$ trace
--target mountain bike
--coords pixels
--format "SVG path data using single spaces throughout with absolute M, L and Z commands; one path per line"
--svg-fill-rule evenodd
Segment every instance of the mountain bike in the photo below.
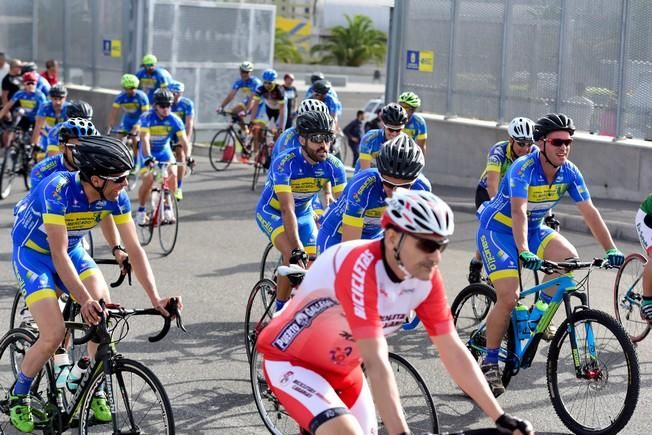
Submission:
M 176 163 L 164 162 L 157 162 L 153 169 L 155 180 L 150 196 L 150 198 L 145 207 L 146 222 L 141 225 L 137 225 L 138 229 L 139 239 L 142 246 L 146 246 L 151 242 L 155 228 L 158 229 L 159 239 L 160 245 L 164 256 L 170 255 L 175 246 L 178 234 L 179 218 L 177 200 L 170 190 L 170 180 L 168 172 L 169 165 L 176 165 Z
M 241 118 L 239 114 L 225 111 L 218 115 L 229 116 L 230 120 L 227 127 L 218 131 L 212 139 L 209 148 L 209 159 L 212 167 L 217 171 L 222 171 L 228 168 L 234 159 L 238 147 L 240 148 L 242 155 L 248 157 L 253 154 L 253 138 L 246 123 Z
M 652 327 L 647 321 L 643 319 L 640 310 L 642 302 L 643 290 L 643 273 L 647 260 L 644 256 L 639 253 L 633 253 L 628 255 L 617 273 L 613 288 L 615 317 L 625 330 L 629 336 L 632 342 L 637 343 L 643 340 L 649 333 Z
M 74 342 L 78 346 L 92 340 L 99 343 L 94 362 L 82 376 L 74 393 L 70 393 L 66 388 L 57 388 L 53 358 L 50 359 L 34 379 L 30 392 L 33 416 L 37 430 L 47 433 L 62 433 L 71 428 L 77 428 L 79 434 L 100 433 L 154 433 L 175 434 L 175 427 L 171 405 L 164 387 L 152 371 L 143 364 L 124 357 L 116 352 L 115 347 L 129 332 L 129 319 L 134 316 L 162 314 L 155 309 L 127 309 L 115 304 L 106 304 L 100 301 L 105 313 L 98 324 L 89 328 L 82 323 L 65 322 L 66 331 L 77 330 L 85 331 L 85 335 Z M 18 433 L 9 423 L 9 405 L 8 394 L 14 383 L 15 376 L 9 366 L 12 355 L 22 359 L 29 348 L 37 339 L 37 335 L 28 329 L 16 328 L 8 332 L 0 342 L 0 433 L 7 434 Z M 101 422 L 95 418 L 91 410 L 91 402 L 94 396 L 103 391 L 111 409 L 111 422 Z M 177 326 L 185 331 L 177 306 L 177 301 L 172 299 L 166 308 L 171 315 L 176 317 Z M 148 338 L 150 342 L 160 341 L 169 331 L 172 317 L 166 317 L 161 331 L 156 336 Z
M 591 262 L 571 261 L 555 263 L 545 260 L 541 271 L 547 274 L 559 271 L 562 275 L 542 284 L 523 290 L 520 294 L 520 299 L 551 287 L 557 289 L 542 317 L 537 322 L 518 320 L 518 305 L 512 312 L 510 324 L 500 349 L 499 364 L 502 369 L 502 380 L 505 387 L 519 371 L 530 367 L 544 332 L 563 301 L 566 317 L 551 342 L 547 358 L 547 384 L 553 408 L 566 427 L 576 434 L 613 434 L 623 429 L 633 414 L 639 396 L 640 378 L 637 354 L 625 331 L 615 319 L 603 312 L 589 308 L 589 276 L 595 268 L 610 268 L 605 259 L 595 259 Z M 475 358 L 480 361 L 486 352 L 486 325 L 483 318 L 478 320 L 472 303 L 482 300 L 489 308 L 497 302 L 495 290 L 484 284 L 472 284 L 463 289 L 455 299 L 451 307 L 454 321 L 460 337 Z M 578 281 L 565 273 L 587 268 L 586 276 Z M 574 296 L 580 304 L 574 307 L 571 301 Z
M 31 171 L 34 164 L 33 153 L 31 142 L 32 130 L 23 131 L 16 126 L 21 117 L 18 115 L 11 127 L 15 132 L 14 140 L 3 150 L 3 159 L 0 165 L 0 199 L 5 199 L 10 195 L 14 180 L 19 176 L 23 177 L 24 186 L 29 191 L 31 187 Z

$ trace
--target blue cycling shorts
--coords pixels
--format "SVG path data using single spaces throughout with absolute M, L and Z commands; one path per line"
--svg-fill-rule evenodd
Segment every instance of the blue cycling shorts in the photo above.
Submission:
M 268 205 L 260 205 L 256 211 L 256 221 L 260 229 L 274 245 L 276 237 L 285 231 L 281 217 L 280 211 Z M 297 216 L 297 221 L 299 238 L 304 247 L 305 252 L 309 255 L 316 255 L 316 243 L 318 230 L 313 215 L 312 209 L 308 207 L 306 212 Z
M 512 233 L 499 232 L 488 230 L 482 226 L 478 229 L 476 240 L 477 247 L 481 255 L 485 269 L 487 272 L 491 281 L 495 281 L 506 278 L 518 277 L 519 261 L 515 241 Z M 552 229 L 543 225 L 528 232 L 528 246 L 530 251 L 535 253 L 538 257 L 543 258 L 545 249 L 549 242 L 554 238 L 557 233 Z
M 19 284 L 19 288 L 23 295 L 28 306 L 39 300 L 49 298 L 57 298 L 56 290 L 70 294 L 58 275 L 52 259 L 51 254 L 38 252 L 25 246 L 14 246 L 12 258 L 13 269 Z M 96 273 L 98 269 L 96 263 L 80 243 L 68 252 L 74 267 L 82 281 L 89 276 Z
M 123 116 L 121 120 L 121 124 L 117 129 L 126 134 L 129 134 L 132 130 L 134 126 L 138 121 L 138 117 L 134 118 Z
M 167 146 L 159 152 L 152 153 L 152 157 L 158 162 L 166 162 L 173 163 L 177 161 L 174 154 L 169 146 Z M 145 160 L 142 152 L 142 148 L 139 148 L 139 152 L 137 166 L 141 168 L 140 171 L 141 174 L 145 173 L 150 169 L 143 167 L 144 160 Z

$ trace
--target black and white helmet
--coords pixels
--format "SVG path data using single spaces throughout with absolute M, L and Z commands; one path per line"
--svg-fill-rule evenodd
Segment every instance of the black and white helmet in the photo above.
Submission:
M 517 141 L 522 142 L 533 142 L 534 122 L 528 118 L 522 117 L 514 117 L 509 124 L 508 129 L 508 133 L 511 138 Z
M 436 235 L 448 238 L 454 233 L 454 224 L 453 213 L 448 204 L 431 192 L 418 190 L 410 190 L 403 188 L 397 188 L 391 198 L 386 198 L 387 206 L 381 219 L 381 225 L 384 229 L 391 226 L 399 231 L 416 234 Z
M 316 111 L 309 111 L 311 112 L 306 112 L 297 117 L 296 128 L 300 135 L 305 135 L 320 133 L 334 133 L 334 119 L 327 113 Z
M 571 135 L 573 135 L 575 131 L 575 127 L 572 119 L 563 113 L 551 113 L 542 117 L 536 121 L 534 131 L 534 140 L 537 141 L 547 136 L 550 132 L 557 131 L 566 131 Z
M 319 100 L 313 99 L 306 99 L 301 102 L 297 111 L 297 115 L 300 115 L 306 112 L 313 111 L 317 111 L 325 113 L 329 113 L 329 110 L 325 103 Z
M 417 145 L 415 141 L 405 134 L 402 133 L 395 138 L 384 143 L 376 160 L 376 166 L 381 175 L 393 177 L 405 180 L 415 180 L 419 175 L 424 167 L 425 161 L 421 148 Z
M 131 149 L 120 140 L 116 138 L 107 136 L 85 136 L 79 138 L 79 143 L 72 148 L 73 163 L 78 168 L 83 179 L 89 180 L 92 175 L 100 176 L 111 176 L 124 173 L 133 169 L 134 165 L 133 155 Z

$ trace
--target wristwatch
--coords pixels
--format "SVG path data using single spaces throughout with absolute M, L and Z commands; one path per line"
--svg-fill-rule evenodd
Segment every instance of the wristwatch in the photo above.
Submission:
M 116 249 L 117 250 L 119 250 L 126 253 L 126 252 L 125 248 L 118 244 L 119 245 L 115 245 L 112 249 L 112 255 L 115 256 Z

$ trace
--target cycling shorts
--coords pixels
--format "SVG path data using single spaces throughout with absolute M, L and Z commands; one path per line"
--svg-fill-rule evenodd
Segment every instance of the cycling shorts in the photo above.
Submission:
M 643 210 L 639 209 L 636 216 L 635 220 L 635 224 L 640 243 L 644 250 L 647 252 L 648 256 L 652 255 L 652 215 L 645 213 Z
M 275 246 L 275 240 L 277 236 L 285 231 L 280 211 L 267 204 L 258 207 L 256 211 L 256 222 L 261 230 Z M 309 255 L 316 255 L 316 242 L 318 230 L 313 215 L 312 207 L 308 207 L 306 212 L 296 216 L 299 236 L 299 238 L 304 247 L 305 252 Z
M 519 262 L 518 254 L 513 234 L 511 233 L 492 231 L 480 226 L 477 232 L 476 244 L 482 258 L 485 269 L 488 273 L 491 281 L 495 281 L 506 278 L 518 278 Z M 552 229 L 544 225 L 542 225 L 528 232 L 528 246 L 530 251 L 536 254 L 539 258 L 544 258 L 544 251 L 549 242 L 558 234 Z
M 125 116 L 123 116 L 121 120 L 120 126 L 118 128 L 119 131 L 125 134 L 129 134 L 137 123 L 138 122 L 138 118 L 133 118 Z
M 362 370 L 359 366 L 348 375 L 334 374 L 326 375 L 307 368 L 282 361 L 273 361 L 263 360 L 263 371 L 269 387 L 291 417 L 297 422 L 300 427 L 309 430 L 311 434 L 323 423 L 334 417 L 345 414 L 352 414 L 361 426 L 363 433 L 368 434 L 377 433 L 377 418 L 370 390 Z
M 56 290 L 60 290 L 69 294 L 66 288 L 58 275 L 50 253 L 41 253 L 25 246 L 14 246 L 12 258 L 12 264 L 19 286 L 28 306 L 39 300 L 49 298 L 57 299 Z M 68 253 L 74 267 L 82 281 L 89 276 L 96 273 L 98 269 L 96 263 L 80 243 Z
M 164 149 L 157 153 L 152 153 L 152 157 L 158 162 L 164 162 L 175 163 L 176 161 L 174 154 L 171 149 L 171 148 L 166 146 Z M 140 149 L 138 159 L 138 164 L 137 166 L 141 168 L 139 173 L 143 174 L 149 170 L 149 168 L 144 167 L 144 156 L 142 153 L 142 149 Z
M 269 122 L 273 122 L 277 125 L 280 125 L 279 122 L 280 109 L 273 109 L 264 104 L 261 103 L 255 118 L 254 122 L 267 124 Z

